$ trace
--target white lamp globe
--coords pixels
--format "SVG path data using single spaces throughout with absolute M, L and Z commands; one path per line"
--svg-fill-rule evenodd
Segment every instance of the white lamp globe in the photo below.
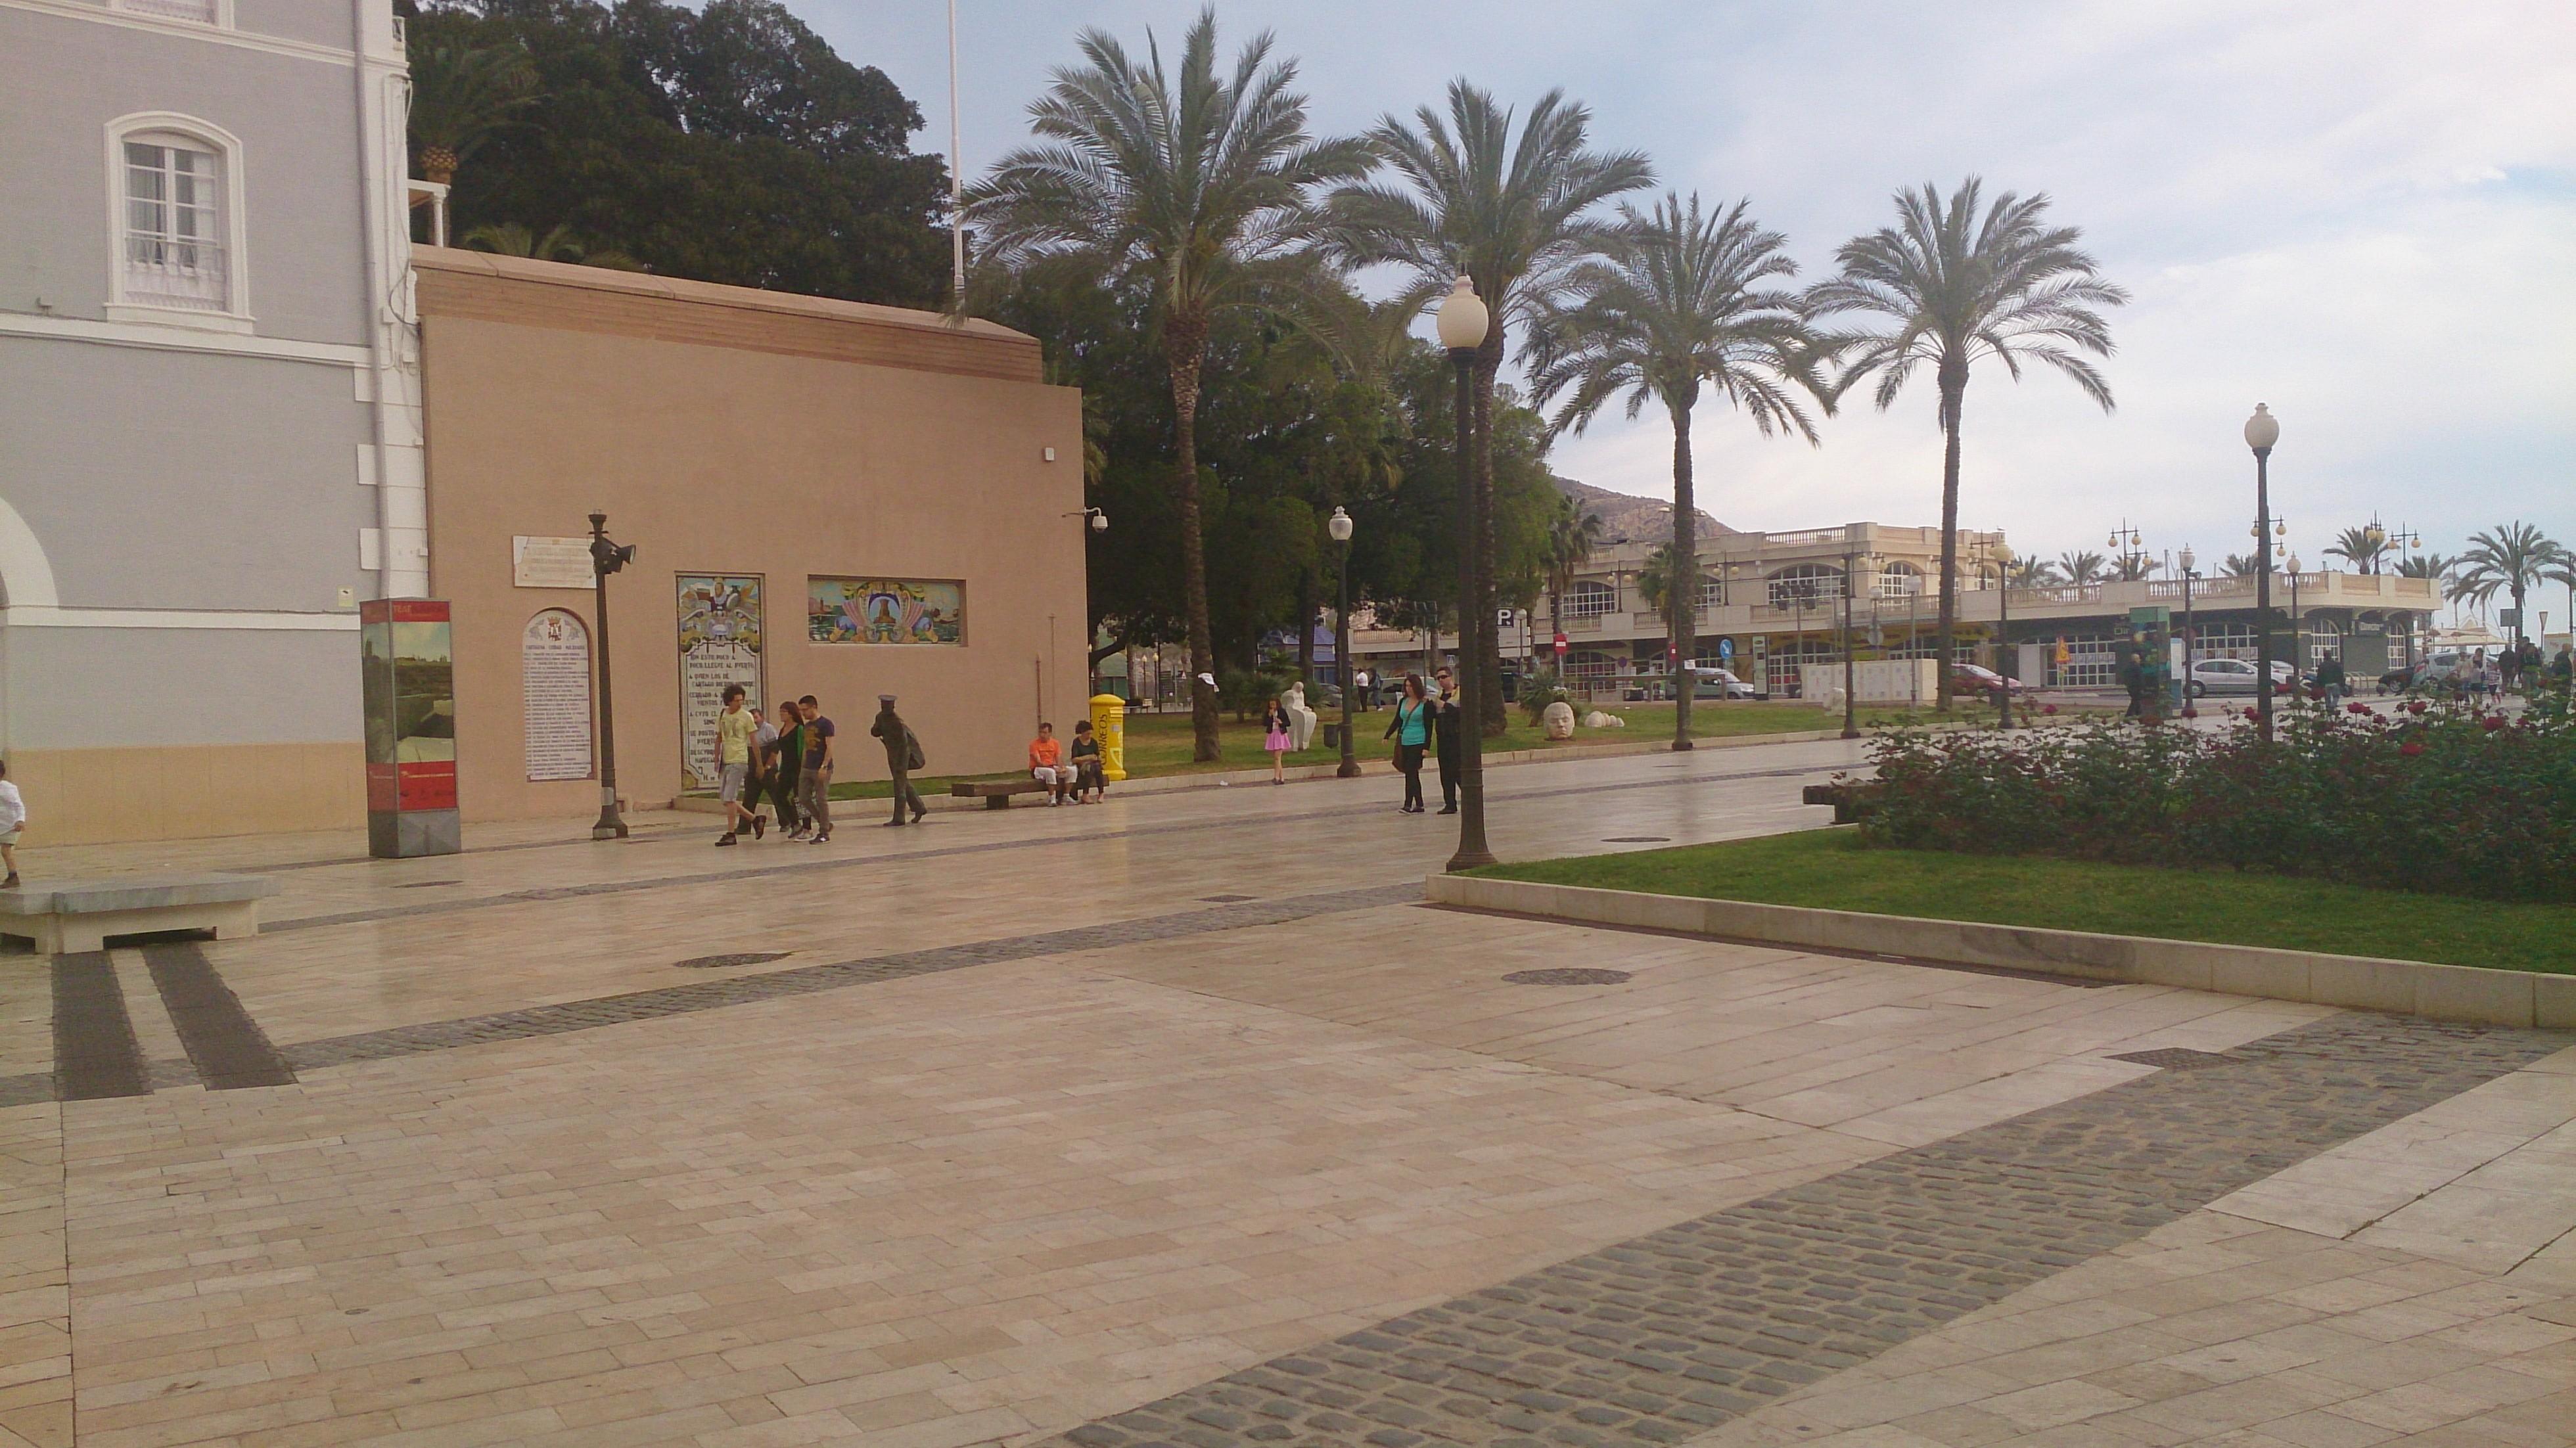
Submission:
M 1451 292 L 1441 301 L 1436 314 L 1436 329 L 1441 345 L 1451 351 L 1473 350 L 1481 345 L 1487 333 L 1489 318 L 1487 307 L 1476 294 L 1471 279 L 1462 275 L 1455 280 Z
M 2270 413 L 2266 403 L 2258 403 L 2254 413 L 2245 424 L 2243 434 L 2249 447 L 2258 451 L 2267 451 L 2276 444 L 2281 431 L 2278 419 Z
M 1348 543 L 1353 535 L 1354 523 L 1343 507 L 1336 506 L 1327 524 L 1329 536 L 1335 543 Z

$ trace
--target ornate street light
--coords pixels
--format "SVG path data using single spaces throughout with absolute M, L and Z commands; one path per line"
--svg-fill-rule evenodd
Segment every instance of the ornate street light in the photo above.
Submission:
M 1336 662 L 1342 701 L 1340 744 L 1341 758 L 1336 777 L 1347 778 L 1359 776 L 1360 768 L 1356 760 L 1353 730 L 1353 673 L 1350 650 L 1349 597 L 1350 546 L 1355 524 L 1343 507 L 1336 506 L 1327 524 L 1328 535 L 1339 548 L 1336 629 Z
M 2268 743 L 2273 737 L 2274 721 L 2270 611 L 2270 582 L 2272 563 L 2272 522 L 2268 501 L 2268 460 L 2281 432 L 2279 421 L 2269 412 L 2268 404 L 2258 403 L 2253 415 L 2244 423 L 2243 436 L 2257 463 L 2258 512 L 2255 527 L 2257 572 L 2258 646 L 2258 714 L 2260 735 Z
M 2184 545 L 2178 556 L 2181 572 L 2186 617 L 2183 634 L 2184 656 L 2181 709 L 2187 717 L 2196 715 L 2191 688 L 2196 636 L 2193 608 L 2196 556 L 2190 546 Z
M 590 555 L 594 566 L 602 806 L 593 831 L 594 841 L 628 837 L 629 829 L 618 811 L 614 753 L 613 700 L 610 660 L 607 579 L 636 557 L 635 546 L 615 544 L 605 533 L 606 513 L 594 512 L 587 516 L 591 526 Z
M 1460 725 L 1460 839 L 1446 869 L 1456 872 L 1492 864 L 1495 860 L 1486 843 L 1481 769 L 1484 674 L 1480 634 L 1487 617 L 1478 557 L 1479 503 L 1471 473 L 1471 375 L 1476 353 L 1487 336 L 1490 317 L 1470 278 L 1461 275 L 1436 310 L 1436 332 L 1455 370 L 1455 432 L 1453 456 L 1457 482 L 1460 573 L 1459 640 L 1462 721 Z

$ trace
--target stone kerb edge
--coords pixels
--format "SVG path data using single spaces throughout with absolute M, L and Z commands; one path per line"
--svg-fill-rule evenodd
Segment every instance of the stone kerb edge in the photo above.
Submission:
M 2148 984 L 2501 1026 L 2576 1029 L 2576 977 L 2257 947 L 2167 940 L 1435 874 L 1425 884 L 1429 902 L 1565 920 L 1808 948 L 1904 956 L 1946 963 L 1998 967 L 2125 983 Z

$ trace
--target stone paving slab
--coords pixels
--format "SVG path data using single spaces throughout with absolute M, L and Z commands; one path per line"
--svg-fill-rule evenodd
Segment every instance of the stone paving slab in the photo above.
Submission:
M 2134 1240 L 2241 1186 L 2564 1048 L 2559 1033 L 2487 1029 L 2376 1016 L 2339 1016 L 2224 1052 L 2226 1064 L 2167 1071 L 1881 1159 L 1405 1315 L 1065 1433 L 1056 1442 L 1082 1448 L 1220 1448 L 1269 1443 L 1591 1448 L 1680 1442 Z

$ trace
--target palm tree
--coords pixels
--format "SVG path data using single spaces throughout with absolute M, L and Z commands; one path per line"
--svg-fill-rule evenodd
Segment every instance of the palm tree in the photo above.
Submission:
M 1551 610 L 1551 638 L 1563 635 L 1561 607 L 1563 596 L 1573 588 L 1578 573 L 1601 540 L 1604 527 L 1601 517 L 1583 506 L 1573 495 L 1561 493 L 1550 517 L 1542 545 L 1542 564 L 1545 572 Z
M 2096 309 L 2124 303 L 2127 293 L 2100 278 L 2095 260 L 2077 247 L 2078 229 L 2044 225 L 2048 196 L 2004 193 L 1979 215 L 1982 181 L 1971 176 L 1944 203 L 1931 185 L 1896 194 L 1899 225 L 1847 241 L 1836 253 L 1841 272 L 1810 291 L 1815 315 L 1859 313 L 1880 323 L 1878 331 L 1851 339 L 1856 349 L 1842 386 L 1878 373 L 1874 401 L 1882 412 L 1891 406 L 1919 365 L 1932 366 L 1939 395 L 1938 422 L 1945 436 L 1936 704 L 1946 711 L 1952 696 L 1950 672 L 1957 586 L 1956 538 L 1963 399 L 1972 363 L 1992 356 L 2018 381 L 2025 360 L 2041 361 L 2066 375 L 2107 413 L 2113 406 L 2110 388 L 2088 357 L 2107 357 L 2113 350 L 2108 324 Z
M 1214 674 L 1201 519 L 1196 423 L 1211 320 L 1230 308 L 1282 313 L 1340 286 L 1312 245 L 1321 232 L 1313 201 L 1320 188 L 1362 177 L 1373 165 L 1370 147 L 1357 140 L 1315 140 L 1307 131 L 1307 98 L 1292 90 L 1294 60 L 1269 61 L 1272 37 L 1258 34 L 1240 50 L 1230 75 L 1218 73 L 1214 11 L 1209 8 L 1189 28 L 1176 74 L 1151 39 L 1141 64 L 1105 31 L 1086 29 L 1077 42 L 1087 64 L 1056 69 L 1049 91 L 1029 108 L 1038 143 L 1004 156 L 968 201 L 968 214 L 982 226 L 989 255 L 1003 266 L 1050 255 L 1073 255 L 1150 287 L 1173 403 L 1184 595 L 1193 678 Z M 1193 683 L 1195 759 L 1218 759 L 1218 699 L 1212 687 Z
M 2061 580 L 2056 565 L 2047 560 L 2034 557 L 2018 557 L 2009 566 L 2009 583 L 2012 588 L 2031 588 L 2052 586 Z
M 2569 558 L 2566 550 L 2530 525 L 2517 521 L 2471 535 L 2469 549 L 2461 556 L 2458 580 L 2461 595 L 2485 603 L 2501 590 L 2510 594 L 2514 610 L 2514 640 L 2518 643 L 2524 639 L 2525 602 L 2529 590 L 2548 580 L 2553 567 Z
M 2104 579 L 2106 561 L 2102 555 L 2089 551 L 2069 551 L 2062 554 L 2053 566 L 2068 584 L 2078 586 L 2090 585 Z
M 1446 118 L 1426 104 L 1409 123 L 1388 114 L 1368 136 L 1400 179 L 1400 184 L 1367 183 L 1344 186 L 1332 199 L 1337 242 L 1351 260 L 1394 263 L 1411 273 L 1408 316 L 1450 289 L 1454 277 L 1466 275 L 1489 310 L 1490 326 L 1475 356 L 1471 380 L 1471 459 L 1460 460 L 1481 522 L 1469 549 L 1477 595 L 1489 594 L 1494 576 L 1492 405 L 1495 382 L 1513 328 L 1527 326 L 1562 292 L 1576 266 L 1600 252 L 1614 237 L 1614 224 L 1593 214 L 1600 203 L 1651 183 L 1652 166 L 1640 152 L 1596 152 L 1588 147 L 1589 110 L 1551 90 L 1532 107 L 1514 142 L 1512 110 L 1461 77 L 1448 85 Z M 1499 679 L 1498 639 L 1481 626 L 1478 656 L 1487 680 Z M 1487 732 L 1499 731 L 1503 717 L 1498 687 L 1484 689 Z
M 2445 580 L 2460 562 L 2459 558 L 2435 552 L 2430 552 L 2403 559 L 2397 566 L 2397 576 Z
M 2252 579 L 2261 571 L 2262 563 L 2255 554 L 2228 554 L 2220 566 L 2220 576 L 2232 579 Z
M 1819 349 L 1795 293 L 1764 283 L 1795 274 L 1782 234 L 1762 229 L 1746 216 L 1747 203 L 1704 215 L 1696 192 L 1686 205 L 1670 192 L 1650 213 L 1623 206 L 1624 231 L 1605 258 L 1577 266 L 1566 284 L 1571 303 L 1552 306 L 1535 320 L 1531 336 L 1532 390 L 1540 400 L 1570 393 L 1550 424 L 1553 433 L 1582 432 L 1604 404 L 1624 392 L 1626 416 L 1637 418 L 1650 398 L 1663 404 L 1673 429 L 1672 557 L 1696 562 L 1697 548 L 1691 424 L 1704 386 L 1748 416 L 1761 436 L 1792 431 L 1816 446 L 1821 441 L 1797 391 L 1827 399 L 1829 389 L 1818 373 Z M 1696 657 L 1696 585 L 1674 590 L 1664 609 L 1673 658 Z M 1691 689 L 1680 689 L 1672 748 L 1688 751 Z
M 1677 597 L 1688 597 L 1695 593 L 1695 579 L 1676 590 L 1676 580 L 1685 571 L 1676 564 L 1680 556 L 1669 542 L 1651 548 L 1634 578 L 1639 597 L 1653 610 L 1664 613 Z M 1698 571 L 1694 568 L 1687 571 L 1695 576 Z
M 422 179 L 441 185 L 451 184 L 458 169 L 487 139 L 516 123 L 516 114 L 537 101 L 537 72 L 525 48 L 514 42 L 478 45 L 444 44 L 426 47 L 410 56 L 411 100 L 407 125 Z
M 480 225 L 460 238 L 463 247 L 503 255 L 630 271 L 645 271 L 650 269 L 628 254 L 612 248 L 592 247 L 580 240 L 567 225 L 552 227 L 543 237 L 534 237 L 527 226 L 513 222 Z
M 2110 581 L 2131 582 L 2142 581 L 2162 567 L 2162 561 L 2141 553 L 2123 552 L 2111 565 L 2108 577 Z
M 2336 540 L 2322 551 L 2326 556 L 2342 558 L 2364 575 L 2379 573 L 2381 561 L 2390 549 L 2385 532 L 2364 526 L 2344 528 L 2337 536 Z

